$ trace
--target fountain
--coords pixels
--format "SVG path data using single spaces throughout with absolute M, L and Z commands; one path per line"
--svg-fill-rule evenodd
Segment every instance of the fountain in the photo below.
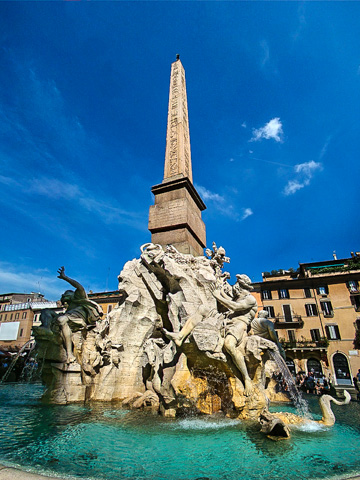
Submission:
M 269 414 L 269 401 L 275 399 L 273 372 L 279 368 L 288 383 L 290 394 L 302 418 L 296 423 L 311 418 L 306 403 L 299 394 L 283 358 L 284 353 L 275 335 L 273 323 L 266 318 L 266 312 L 260 312 L 256 319 L 257 303 L 251 292 L 251 280 L 245 275 L 238 275 L 235 285 L 229 285 L 229 274 L 223 271 L 224 263 L 230 261 L 222 247 L 206 250 L 207 256 L 196 257 L 178 252 L 175 247 L 149 243 L 142 246 L 140 258 L 127 262 L 119 276 L 119 289 L 123 295 L 123 301 L 104 318 L 100 320 L 100 308 L 89 300 L 81 284 L 67 276 L 63 266 L 59 271 L 59 277 L 74 286 L 76 291 L 66 290 L 61 301 L 68 306 L 66 313 L 58 315 L 45 310 L 41 317 L 42 326 L 33 328 L 39 355 L 43 359 L 42 378 L 47 388 L 42 399 L 53 404 L 98 401 L 116 401 L 126 408 L 150 410 L 172 418 L 187 414 L 221 414 L 230 418 L 259 420 L 263 431 L 272 436 L 291 436 L 286 423 L 294 423 L 294 416 Z

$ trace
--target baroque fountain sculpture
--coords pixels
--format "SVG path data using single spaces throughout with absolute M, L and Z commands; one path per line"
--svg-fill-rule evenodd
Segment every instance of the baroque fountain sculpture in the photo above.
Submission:
M 76 281 L 66 276 L 64 267 L 59 269 L 59 277 L 72 285 L 77 290 L 67 290 L 60 301 L 67 306 L 66 313 L 58 315 L 46 310 L 41 316 L 42 326 L 33 328 L 40 356 L 45 359 L 41 376 L 47 388 L 44 401 L 60 404 L 88 401 L 120 401 L 125 407 L 146 408 L 170 417 L 189 411 L 207 414 L 222 412 L 230 417 L 259 420 L 265 433 L 289 437 L 289 432 L 285 424 L 297 422 L 295 416 L 275 416 L 268 411 L 269 402 L 276 397 L 273 373 L 278 370 L 275 360 L 286 356 L 277 339 L 272 322 L 267 319 L 267 312 L 260 312 L 256 318 L 258 306 L 252 292 L 251 281 L 247 275 L 238 275 L 235 285 L 229 285 L 230 274 L 223 272 L 223 265 L 230 261 L 222 247 L 206 250 L 206 256 L 195 257 L 190 254 L 181 254 L 171 244 L 164 248 L 158 244 L 147 243 L 141 247 L 141 256 L 126 263 L 118 278 L 122 301 L 103 320 L 101 309 L 96 303 L 89 300 L 83 287 Z M 335 423 L 329 412 L 330 399 L 325 400 L 323 423 Z

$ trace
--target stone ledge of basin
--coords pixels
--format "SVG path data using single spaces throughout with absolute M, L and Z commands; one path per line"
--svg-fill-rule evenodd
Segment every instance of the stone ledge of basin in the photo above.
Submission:
M 12 467 L 8 467 L 0 464 L 0 480 L 60 480 L 65 478 L 63 477 L 52 477 L 44 475 L 36 474 L 28 472 Z M 352 477 L 345 477 L 342 479 L 340 478 L 339 480 L 360 480 L 360 476 L 354 476 Z M 69 480 L 73 477 L 66 477 L 66 480 Z M 78 478 L 77 478 L 77 480 L 82 480 Z
M 0 480 L 60 480 L 65 477 L 52 477 L 44 475 L 29 472 L 12 467 L 8 467 L 0 464 Z M 67 477 L 68 480 L 74 477 Z

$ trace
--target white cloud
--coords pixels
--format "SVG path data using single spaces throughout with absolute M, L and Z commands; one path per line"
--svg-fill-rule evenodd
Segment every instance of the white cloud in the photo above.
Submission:
M 57 200 L 71 201 L 73 206 L 75 205 L 87 211 L 98 215 L 101 220 L 107 224 L 127 224 L 137 228 L 141 225 L 143 219 L 139 213 L 123 209 L 114 202 L 107 199 L 98 198 L 86 190 L 75 184 L 70 184 L 53 178 L 42 177 L 31 181 L 29 189 L 29 193 L 33 193 L 46 196 L 49 198 Z
M 329 144 L 331 140 L 331 136 L 329 136 L 323 146 L 320 153 L 319 157 L 320 161 L 325 155 L 327 151 Z
M 305 7 L 305 6 L 304 2 L 301 2 L 298 9 L 298 26 L 292 37 L 294 41 L 298 40 L 299 36 L 300 38 L 306 26 Z
M 228 199 L 223 196 L 209 190 L 199 185 L 195 185 L 195 187 L 202 198 L 205 202 L 209 201 L 212 202 L 212 209 L 215 209 L 223 215 L 230 218 L 234 221 L 239 221 L 239 216 L 238 209 L 234 207 L 234 206 Z M 232 193 L 236 194 L 236 191 L 232 190 Z
M 250 216 L 253 215 L 253 212 L 251 208 L 244 208 L 243 210 L 243 214 L 241 218 L 241 220 L 244 220 Z
M 0 183 L 4 185 L 11 186 L 19 186 L 19 183 L 15 180 L 10 177 L 8 177 L 0 175 Z
M 258 129 L 253 129 L 253 135 L 250 141 L 258 141 L 262 139 L 273 139 L 277 142 L 282 142 L 282 134 L 283 136 L 282 124 L 279 117 L 277 117 L 272 119 L 266 124 L 262 127 Z
M 261 66 L 263 67 L 269 62 L 270 58 L 270 51 L 268 43 L 266 40 L 262 40 L 260 43 L 260 44 L 262 51 Z
M 324 168 L 320 162 L 316 162 L 312 160 L 312 161 L 302 163 L 294 166 L 294 173 L 296 174 L 296 178 L 289 180 L 283 191 L 284 195 L 288 196 L 293 194 L 304 187 L 309 185 L 311 180 L 313 176 L 316 171 L 320 171 Z
M 302 173 L 308 177 L 312 177 L 314 171 L 323 169 L 322 168 L 322 164 L 314 161 L 313 160 L 311 161 L 300 164 L 295 165 L 294 169 L 296 173 Z
M 22 293 L 39 292 L 44 294 L 47 299 L 59 299 L 64 289 L 63 285 L 60 284 L 55 274 L 51 276 L 48 271 L 43 269 L 36 270 L 32 272 L 24 271 L 23 267 L 10 264 L 6 262 L 0 262 L 0 291 L 7 293 Z
M 37 194 L 44 195 L 51 198 L 58 199 L 64 199 L 71 200 L 76 198 L 80 196 L 80 188 L 76 185 L 66 183 L 54 178 L 44 178 L 34 179 L 31 183 L 29 191 Z
M 40 268 L 29 271 L 28 267 L 0 261 L 0 291 L 4 293 L 24 293 L 39 292 L 43 294 L 47 300 L 53 301 L 58 300 L 66 289 L 71 288 L 67 283 L 57 278 L 57 271 L 51 272 L 46 268 Z M 104 287 L 94 284 L 92 280 L 83 277 L 77 280 L 87 289 L 90 288 L 94 291 L 102 291 Z
M 290 180 L 284 189 L 284 193 L 286 196 L 294 194 L 297 191 L 301 189 L 306 185 L 298 182 L 299 181 L 294 180 Z
M 200 195 L 203 199 L 205 201 L 209 200 L 212 201 L 223 203 L 225 202 L 225 198 L 220 195 L 216 193 L 212 192 L 204 187 L 203 187 L 199 185 L 195 185 L 195 187 Z
M 247 126 L 246 122 L 244 122 L 240 125 L 242 126 L 240 127 L 247 128 Z

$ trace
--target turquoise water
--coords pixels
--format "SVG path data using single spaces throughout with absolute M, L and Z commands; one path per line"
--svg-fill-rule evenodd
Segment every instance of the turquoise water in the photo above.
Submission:
M 165 419 L 159 416 L 146 413 L 123 410 L 112 404 L 53 406 L 42 405 L 39 400 L 43 390 L 42 385 L 6 384 L 0 387 L 0 463 L 48 474 L 76 478 L 116 480 L 126 479 L 137 480 L 200 480 L 305 479 L 336 478 L 354 475 L 360 472 L 360 404 L 353 402 L 347 406 L 333 406 L 338 423 L 332 428 L 320 427 L 316 424 L 310 424 L 301 429 L 293 429 L 291 439 L 274 442 L 259 433 L 258 424 L 217 417 L 202 417 L 175 419 Z M 316 420 L 321 418 L 316 399 L 311 397 L 311 409 Z

